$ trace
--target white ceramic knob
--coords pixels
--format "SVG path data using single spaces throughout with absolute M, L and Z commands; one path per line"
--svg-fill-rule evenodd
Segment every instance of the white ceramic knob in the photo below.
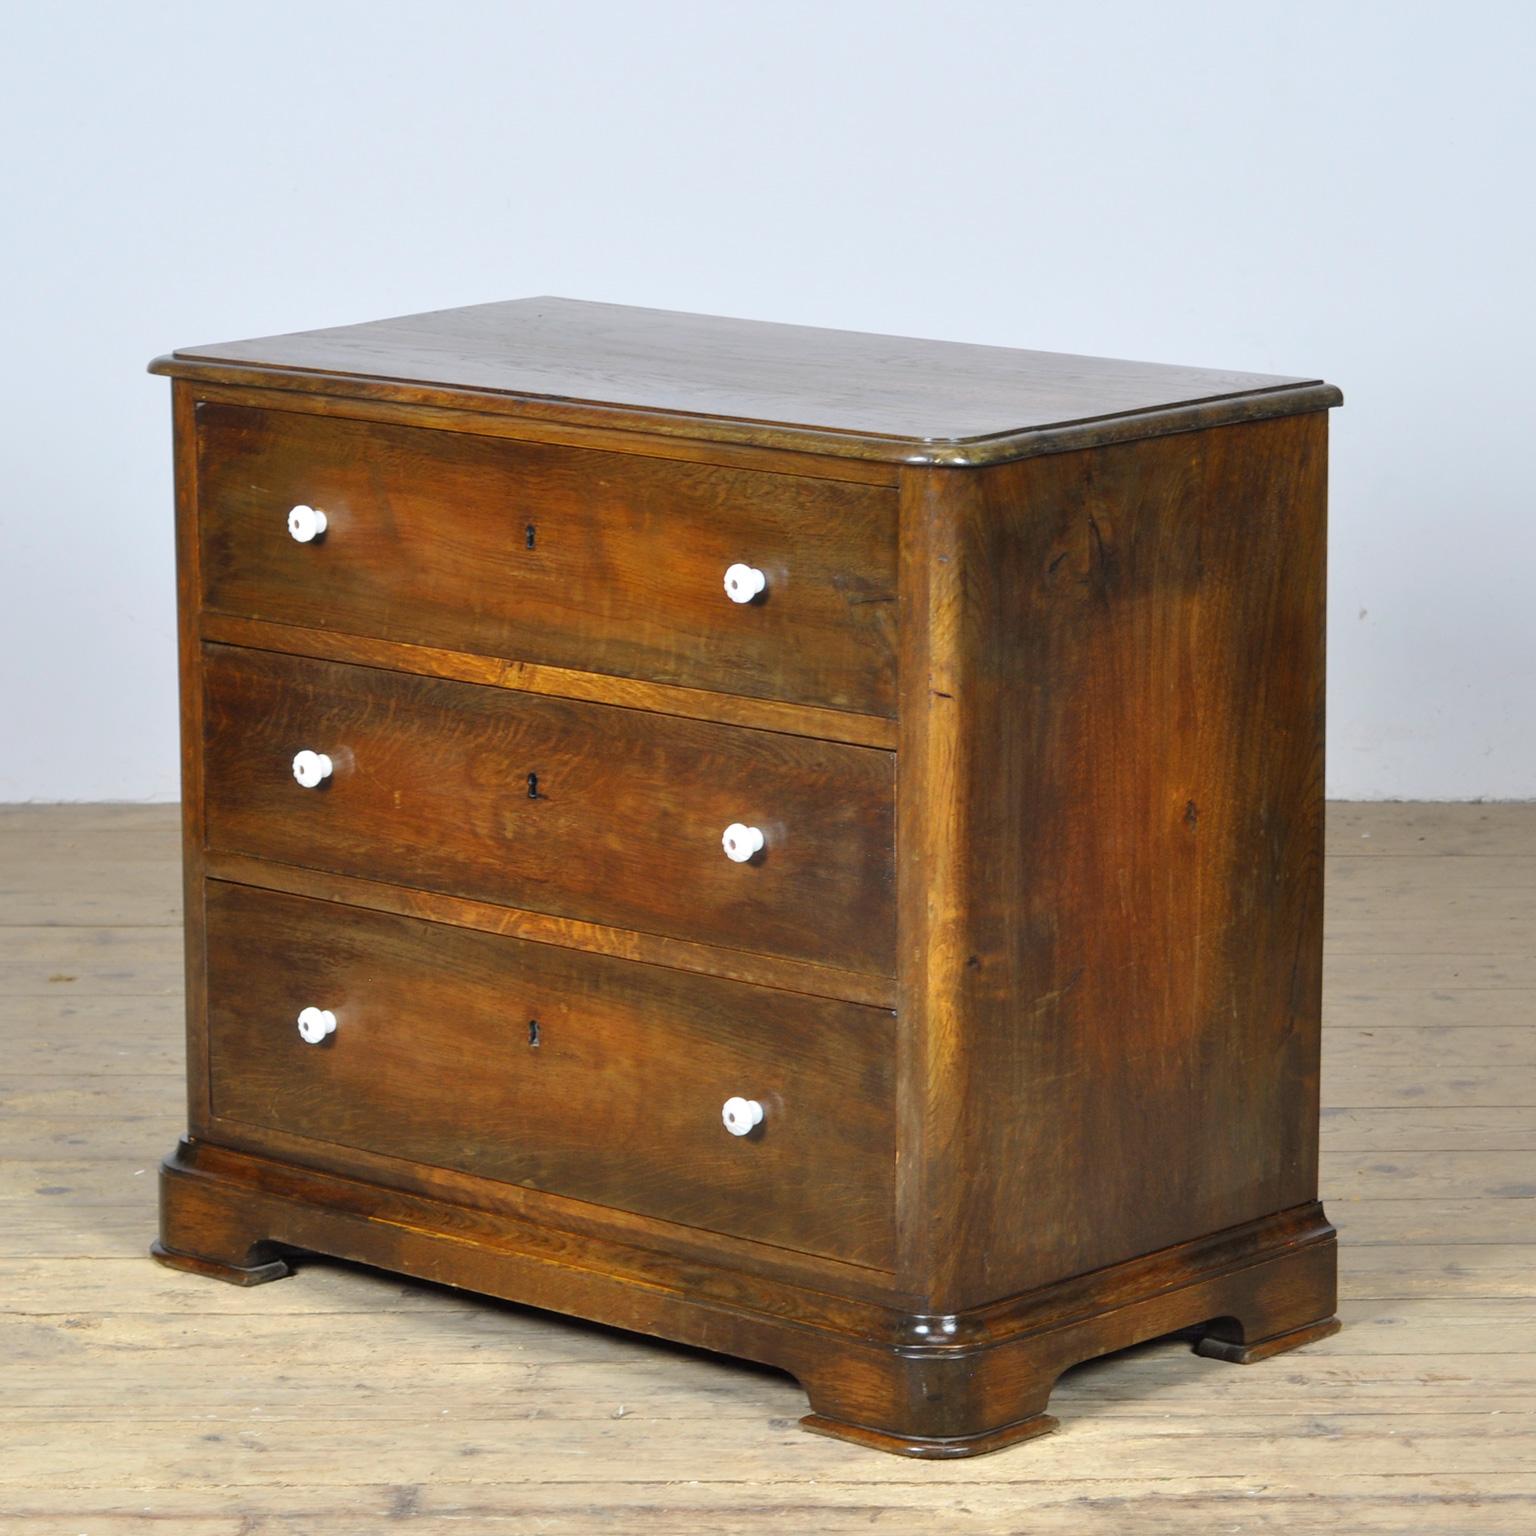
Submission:
M 301 543 L 311 542 L 324 533 L 329 519 L 323 511 L 304 504 L 298 504 L 290 510 L 287 521 L 288 531 L 294 540 Z
M 722 1108 L 722 1121 L 726 1129 L 734 1136 L 745 1136 L 763 1120 L 764 1110 L 760 1102 L 734 1096 L 726 1100 Z
M 326 1037 L 335 1032 L 337 1025 L 336 1014 L 332 1011 L 310 1006 L 304 1008 L 297 1017 L 297 1029 L 304 1042 L 313 1045 L 321 1043 Z
M 728 567 L 724 575 L 724 588 L 729 598 L 735 603 L 744 604 L 752 601 L 766 588 L 766 576 L 761 570 L 742 563 L 735 563 Z
M 728 858 L 735 862 L 748 862 L 764 847 L 765 839 L 760 828 L 739 823 L 733 823 L 727 827 L 722 835 L 722 847 Z
M 316 788 L 332 775 L 334 765 L 330 756 L 305 749 L 295 754 L 292 765 L 293 777 L 304 788 Z

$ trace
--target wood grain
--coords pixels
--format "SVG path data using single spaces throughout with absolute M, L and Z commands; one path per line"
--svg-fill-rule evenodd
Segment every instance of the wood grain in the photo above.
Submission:
M 1235 1527 L 1303 1536 L 1525 1536 L 1536 1522 L 1535 1198 L 1425 1196 L 1410 1179 L 1389 1199 L 1330 1200 L 1340 1230 L 1344 1333 L 1283 1363 L 1241 1370 L 1189 1357 L 1187 1343 L 1171 1338 L 1068 1373 L 1052 1397 L 1062 1430 L 1015 1455 L 917 1467 L 797 1433 L 803 1397 L 793 1380 L 729 1360 L 343 1264 L 312 1264 L 301 1281 L 241 1292 L 150 1265 L 141 1250 L 154 1221 L 153 1163 L 181 1122 L 179 994 L 133 990 L 167 938 L 157 914 L 177 903 L 174 807 L 0 807 L 0 869 L 22 915 L 28 889 L 49 891 L 51 927 L 0 923 L 0 968 L 37 973 L 32 947 L 76 924 L 78 956 L 117 932 L 93 994 L 72 1000 L 70 982 L 28 996 L 0 989 L 6 1132 L 30 1125 L 51 1156 L 0 1155 L 0 1223 L 5 1228 L 0 1336 L 10 1366 L 0 1417 L 0 1514 L 8 1531 L 130 1536 L 168 1528 L 194 1536 L 243 1536 L 255 1527 L 308 1536 L 364 1536 L 397 1528 L 586 1536 L 599 1525 L 663 1536 L 693 1525 L 744 1536 L 808 1527 L 833 1533 L 928 1528 L 970 1536 L 1177 1536 Z M 1413 1105 L 1444 1106 L 1459 1079 L 1498 1074 L 1510 1105 L 1536 1108 L 1536 1013 L 1499 1026 L 1447 1026 L 1428 987 L 1397 989 L 1391 1026 L 1329 982 L 1323 1102 L 1343 1110 L 1389 1094 L 1406 1105 L 1400 1142 L 1420 1141 Z M 1536 812 L 1527 806 L 1333 806 L 1330 825 L 1423 862 L 1493 857 L 1513 876 L 1536 873 Z M 1400 916 L 1389 884 L 1371 910 L 1383 946 L 1437 934 L 1436 913 L 1411 906 Z M 1487 1184 L 1518 1184 L 1529 1154 L 1487 1151 Z M 123 926 L 137 893 L 148 893 L 154 926 Z
M 1315 1196 L 1322 904 L 1323 533 L 1326 460 L 1324 419 L 1301 417 L 998 467 L 978 475 L 927 469 L 903 504 L 905 526 L 926 530 L 907 559 L 926 566 L 931 660 L 904 697 L 900 821 L 910 827 L 938 783 L 921 836 L 931 841 L 915 903 L 927 914 L 927 942 L 902 951 L 918 1060 L 902 1077 L 904 1127 L 924 1104 L 926 1174 L 909 1173 L 903 1227 L 927 1243 L 936 1311 L 969 1305 L 1305 1202 Z
M 478 436 L 499 437 L 692 462 L 889 487 L 898 485 L 901 467 L 893 463 L 800 452 L 790 454 L 745 442 L 712 441 L 629 430 L 618 433 L 608 428 L 498 412 L 362 397 L 355 393 L 330 394 L 298 389 L 212 383 L 200 378 L 196 387 L 199 398 L 214 403 L 390 424 L 469 432 Z
M 421 406 L 514 411 L 523 418 L 901 462 L 990 463 L 1030 453 L 1179 430 L 1194 415 L 1204 426 L 1337 404 L 1340 394 L 1320 381 L 874 335 L 538 297 L 403 317 L 360 325 L 183 349 L 152 364 L 152 371 L 190 380 L 337 393 Z
M 196 641 L 184 659 L 199 701 L 198 889 L 188 889 L 192 1131 L 161 1168 L 161 1262 L 251 1287 L 319 1251 L 736 1354 L 790 1371 L 808 1392 L 812 1431 L 925 1460 L 980 1455 L 1054 1429 L 1046 1400 L 1066 1368 L 1176 1329 L 1195 1329 L 1197 1353 L 1248 1364 L 1335 1334 L 1336 1237 L 1317 1201 L 1321 954 L 1322 572 L 1327 386 L 1314 382 L 791 330 L 532 300 L 231 347 L 169 363 L 184 403 L 210 379 L 227 396 L 195 405 Z M 878 1033 L 853 1001 L 786 992 L 579 948 L 597 930 L 702 960 L 712 950 L 895 981 L 898 1009 Z M 756 1185 L 721 1172 L 753 1168 L 697 1109 L 720 1075 L 764 1075 L 774 1041 L 786 1072 L 770 1095 L 798 1161 Z M 308 1050 L 288 1030 L 307 976 L 338 995 L 351 1031 Z M 1421 1150 L 1356 1166 L 1369 1144 L 1332 1147 L 1351 1195 L 1386 1198 Z M 530 986 L 574 1050 L 545 1054 L 537 1011 L 513 1066 L 498 1012 Z M 828 714 L 896 722 L 896 754 L 817 735 Z M 792 734 L 754 729 L 706 693 L 807 711 Z M 226 392 L 264 383 L 329 397 L 325 411 L 237 404 Z M 905 459 L 895 487 L 825 474 L 827 457 L 877 463 L 895 449 Z M 767 576 L 759 602 L 727 603 L 719 576 L 741 559 Z M 738 819 L 768 846 L 749 866 L 724 860 L 719 831 Z M 285 770 L 301 746 L 328 753 L 324 788 L 297 789 Z M 304 501 L 326 513 L 323 539 L 290 539 L 285 509 Z M 676 456 L 623 452 L 626 431 L 687 444 Z M 550 920 L 522 938 L 498 931 L 485 908 Z M 1449 1158 L 1436 1192 L 1475 1188 L 1479 1170 Z M 279 892 L 296 869 L 351 885 Z M 475 432 L 496 409 L 536 430 Z M 657 1100 L 655 1156 L 645 1145 L 645 1095 Z
M 895 969 L 893 761 L 889 753 L 576 701 L 211 645 L 204 654 L 207 847 L 687 940 L 889 975 Z M 735 821 L 758 825 L 768 841 L 758 859 L 735 864 L 722 852 L 721 833 Z M 290 771 L 294 752 L 304 745 L 332 756 L 336 771 L 318 790 L 299 787 Z
M 205 724 L 205 693 L 200 651 L 201 592 L 204 580 L 200 509 L 199 460 L 196 431 L 197 400 L 193 388 L 179 381 L 173 385 L 173 442 L 174 460 L 180 749 L 182 812 L 183 911 L 200 911 L 204 878 L 203 851 L 207 845 L 204 736 Z M 206 1031 L 201 1026 L 206 1004 L 206 979 L 203 968 L 204 948 L 198 923 L 188 922 L 184 930 L 186 1062 L 186 1091 L 189 1126 L 203 1123 L 210 1112 Z
M 214 612 L 590 672 L 876 715 L 892 714 L 894 697 L 895 497 L 884 488 L 416 428 L 203 403 L 196 414 L 203 603 Z M 723 573 L 736 561 L 759 567 L 769 583 L 760 600 L 737 605 L 724 594 Z M 329 524 L 322 538 L 300 545 L 286 532 L 287 511 L 298 502 L 324 509 Z
M 581 671 L 263 621 L 207 614 L 201 623 L 205 638 L 226 644 L 378 667 L 416 674 L 650 711 L 879 748 L 894 749 L 898 738 L 894 719 L 640 681 Z
M 582 921 L 283 864 L 239 854 L 214 853 L 207 856 L 207 871 L 212 877 L 476 929 L 806 994 L 892 1009 L 896 1004 L 896 986 L 893 978 L 796 961 Z
M 385 914 L 212 882 L 206 895 L 212 1112 L 216 1118 L 472 1174 L 881 1268 L 890 1264 L 894 1152 L 890 1014 Z M 729 1136 L 720 1124 L 721 1104 L 734 1093 L 761 1100 L 766 1118 L 750 1137 Z M 316 1047 L 301 1041 L 293 1020 L 310 1003 L 336 1011 L 336 1035 Z M 835 1182 L 821 1175 L 828 1159 L 839 1169 Z

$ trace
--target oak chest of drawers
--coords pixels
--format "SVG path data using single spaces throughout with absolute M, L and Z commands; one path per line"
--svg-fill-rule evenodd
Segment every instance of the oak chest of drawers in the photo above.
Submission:
M 184 757 L 190 1127 L 163 1170 L 161 1260 L 244 1285 L 281 1277 L 305 1250 L 340 1256 L 778 1365 L 805 1385 L 814 1429 L 911 1455 L 971 1455 L 1043 1432 L 1050 1386 L 1065 1367 L 1159 1334 L 1192 1329 L 1200 1353 L 1246 1362 L 1333 1330 L 1334 1236 L 1317 1202 L 1326 424 L 1338 392 L 1319 382 L 876 337 L 539 299 L 177 352 L 152 366 L 174 380 Z

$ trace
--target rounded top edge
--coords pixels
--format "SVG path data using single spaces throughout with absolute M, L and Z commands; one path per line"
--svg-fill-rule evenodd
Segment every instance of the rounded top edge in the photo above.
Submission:
M 982 469 L 1026 458 L 1265 419 L 1327 410 L 1343 404 L 1343 393 L 1330 383 L 1311 381 L 1127 412 L 1025 427 L 965 438 L 896 436 L 800 423 L 714 417 L 662 409 L 536 396 L 211 359 L 172 351 L 151 359 L 148 374 L 214 385 L 224 384 L 443 409 L 516 417 L 624 432 L 656 434 L 702 443 L 746 445 L 912 468 Z

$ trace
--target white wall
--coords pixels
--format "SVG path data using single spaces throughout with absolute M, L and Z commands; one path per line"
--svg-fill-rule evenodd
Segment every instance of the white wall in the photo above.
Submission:
M 1328 377 L 1349 397 L 1334 423 L 1329 791 L 1345 797 L 1536 796 L 1536 565 L 1532 149 L 1536 142 L 1536 7 L 1526 3 L 997 3 L 400 3 L 75 3 L 9 7 L 0 84 L 0 209 L 5 327 L 0 382 L 0 799 L 169 798 L 176 794 L 168 390 L 142 366 L 169 347 L 541 292 L 815 324 Z

